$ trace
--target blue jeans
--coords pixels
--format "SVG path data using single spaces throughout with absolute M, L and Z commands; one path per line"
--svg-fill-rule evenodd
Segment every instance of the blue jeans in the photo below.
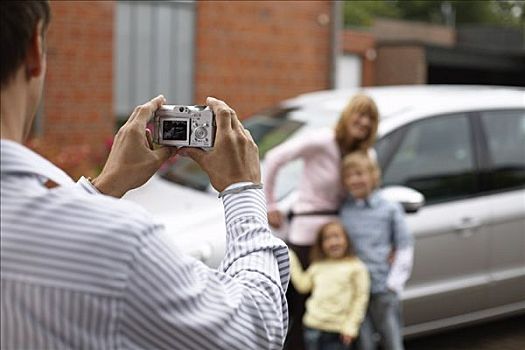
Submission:
M 316 329 L 310 328 L 303 326 L 304 343 L 305 343 L 306 350 L 345 350 L 350 349 L 340 341 L 340 333 L 327 332 Z
M 384 350 L 404 350 L 402 335 L 401 331 L 402 325 L 401 308 L 400 301 L 396 293 L 392 292 L 384 292 L 386 293 L 371 294 L 366 316 L 361 326 L 359 336 L 357 340 L 357 350 L 376 350 L 379 340 Z

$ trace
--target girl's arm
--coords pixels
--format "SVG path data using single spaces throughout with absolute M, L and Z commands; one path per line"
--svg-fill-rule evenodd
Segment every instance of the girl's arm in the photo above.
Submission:
M 306 271 L 304 271 L 300 262 L 298 258 L 295 253 L 291 250 L 289 250 L 290 263 L 291 275 L 291 281 L 298 292 L 305 294 L 311 291 L 313 284 L 311 270 L 309 267 Z
M 359 261 L 353 274 L 351 289 L 353 287 L 353 297 L 351 301 L 350 313 L 344 323 L 341 334 L 354 337 L 358 335 L 360 326 L 364 318 L 368 304 L 370 289 L 370 280 L 368 271 L 363 263 Z

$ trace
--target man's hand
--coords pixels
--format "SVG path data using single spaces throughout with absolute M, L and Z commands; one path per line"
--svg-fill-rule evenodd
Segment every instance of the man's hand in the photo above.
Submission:
M 207 152 L 197 148 L 183 148 L 178 151 L 179 155 L 186 155 L 190 157 L 199 164 L 202 169 L 208 174 L 212 185 L 217 191 L 221 192 L 231 184 L 239 182 L 247 182 L 260 183 L 260 169 L 258 149 L 249 132 L 243 126 L 237 117 L 235 111 L 222 101 L 208 97 L 206 103 L 215 113 L 217 127 L 214 147 L 211 151 Z
M 391 266 L 393 263 L 395 259 L 396 255 L 396 249 L 392 248 L 390 252 L 387 259 L 389 265 Z
M 282 226 L 284 219 L 282 213 L 278 210 L 269 210 L 267 214 L 269 224 L 273 227 L 278 228 L 280 228 Z
M 151 134 L 146 128 L 147 123 L 153 114 L 160 106 L 166 102 L 164 96 L 160 95 L 146 103 L 135 108 L 129 119 L 120 129 L 117 133 L 107 161 L 100 175 L 93 180 L 93 185 L 101 192 L 119 198 L 123 196 L 126 192 L 142 185 L 152 176 L 169 157 L 175 154 L 175 148 L 164 147 L 154 150 L 153 148 Z

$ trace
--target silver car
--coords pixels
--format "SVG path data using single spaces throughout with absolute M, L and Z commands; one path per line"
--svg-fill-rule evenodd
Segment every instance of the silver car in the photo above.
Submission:
M 484 319 L 525 312 L 525 90 L 516 88 L 469 86 L 395 86 L 362 89 L 377 102 L 381 116 L 376 152 L 383 171 L 383 190 L 387 196 L 402 203 L 406 207 L 408 224 L 415 237 L 415 257 L 413 273 L 402 296 L 406 336 L 415 335 Z M 129 193 L 126 197 L 144 206 L 163 223 L 176 245 L 212 266 L 216 266 L 224 254 L 225 232 L 222 207 L 204 173 L 190 159 L 179 159 L 161 171 L 143 187 Z M 268 150 L 289 139 L 322 127 L 333 127 L 349 98 L 357 91 L 347 90 L 332 90 L 301 95 L 247 119 L 244 123 L 258 143 L 264 172 L 264 156 Z M 285 212 L 294 199 L 294 185 L 302 166 L 300 160 L 287 164 L 279 173 L 276 185 L 281 208 Z

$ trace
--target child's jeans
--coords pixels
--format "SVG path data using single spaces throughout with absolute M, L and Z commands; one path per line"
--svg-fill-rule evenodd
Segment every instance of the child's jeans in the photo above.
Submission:
M 361 326 L 359 336 L 357 340 L 357 350 L 373 350 L 377 349 L 378 334 L 382 345 L 382 349 L 389 350 L 404 350 L 401 330 L 402 326 L 401 308 L 400 301 L 396 293 L 392 292 L 371 294 L 366 316 Z
M 303 326 L 304 337 L 304 341 L 306 350 L 345 350 L 350 349 L 340 341 L 340 333 L 326 332 L 321 330 L 310 328 Z

